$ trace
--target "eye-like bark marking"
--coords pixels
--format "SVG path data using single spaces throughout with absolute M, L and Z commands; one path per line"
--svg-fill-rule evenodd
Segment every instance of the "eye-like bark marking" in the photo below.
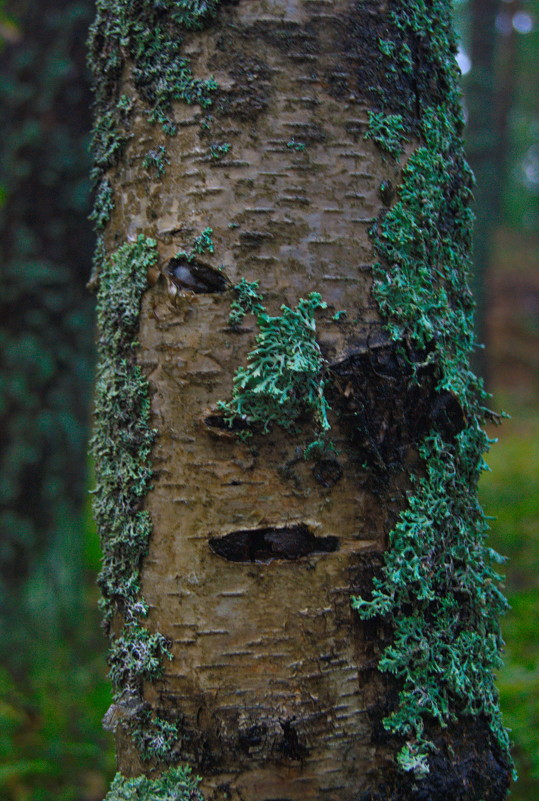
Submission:
M 190 291 L 197 294 L 216 293 L 224 292 L 229 287 L 229 281 L 223 273 L 208 265 L 199 262 L 187 257 L 177 257 L 171 259 L 168 263 L 166 270 L 175 286 L 181 291 Z

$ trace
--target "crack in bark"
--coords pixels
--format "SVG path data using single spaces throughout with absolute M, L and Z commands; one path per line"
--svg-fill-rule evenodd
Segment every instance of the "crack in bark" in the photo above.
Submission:
M 315 537 L 303 523 L 291 526 L 275 528 L 271 527 L 249 530 L 241 530 L 232 532 L 220 538 L 211 538 L 209 542 L 211 551 L 231 562 L 269 562 L 275 560 L 295 560 L 312 554 L 331 553 L 338 550 L 339 544 L 338 538 L 334 536 L 322 537 Z

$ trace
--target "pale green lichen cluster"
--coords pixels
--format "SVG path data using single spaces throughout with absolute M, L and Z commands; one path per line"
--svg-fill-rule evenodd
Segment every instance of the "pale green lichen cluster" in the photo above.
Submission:
M 96 389 L 96 420 L 92 446 L 96 467 L 96 488 L 94 492 L 94 512 L 102 543 L 103 561 L 99 581 L 103 595 L 101 603 L 106 625 L 120 630 L 112 639 L 109 660 L 115 703 L 121 706 L 125 697 L 142 699 L 142 682 L 158 678 L 170 653 L 165 637 L 158 632 L 150 633 L 144 624 L 148 608 L 140 592 L 140 571 L 151 533 L 151 522 L 148 512 L 141 508 L 143 499 L 150 487 L 152 471 L 149 455 L 156 435 L 150 424 L 150 402 L 147 380 L 136 363 L 137 337 L 142 296 L 147 287 L 147 271 L 157 264 L 158 254 L 155 241 L 140 235 L 135 243 L 126 243 L 102 263 L 98 296 L 99 356 Z M 131 717 L 129 727 L 144 759 L 168 760 L 178 736 L 177 724 L 149 714 L 141 704 L 140 711 Z
M 387 115 L 381 112 L 377 112 L 369 111 L 369 124 L 368 129 L 365 135 L 365 139 L 373 139 L 378 146 L 398 160 L 404 151 L 404 145 L 407 137 L 402 116 L 398 114 Z
M 156 434 L 149 425 L 150 405 L 147 381 L 135 360 L 141 299 L 147 284 L 147 270 L 155 265 L 158 257 L 155 241 L 141 235 L 136 242 L 125 244 L 103 263 L 98 295 L 99 355 L 96 386 L 95 425 L 92 448 L 96 463 L 97 479 L 94 502 L 95 515 L 101 534 L 104 553 L 100 582 L 104 596 L 103 605 L 108 623 L 117 611 L 130 623 L 137 621 L 145 609 L 139 598 L 138 574 L 141 558 L 145 553 L 151 529 L 149 514 L 140 508 L 142 499 L 149 489 L 151 478 L 150 452 Z
M 190 768 L 180 767 L 175 767 L 164 773 L 157 779 L 151 779 L 143 775 L 135 778 L 127 778 L 118 773 L 112 783 L 105 801 L 203 801 L 203 797 L 198 788 L 200 779 L 192 774 Z
M 92 216 L 99 231 L 105 227 L 114 208 L 113 190 L 106 173 L 119 161 L 132 135 L 129 131 L 130 120 L 138 101 L 150 122 L 159 124 L 167 135 L 174 135 L 177 129 L 173 113 L 173 103 L 180 101 L 207 109 L 213 101 L 217 85 L 213 78 L 199 79 L 193 76 L 189 59 L 183 52 L 183 41 L 187 32 L 203 29 L 216 15 L 222 0 L 161 0 L 157 3 L 146 0 L 98 0 L 95 21 L 91 28 L 89 42 L 89 65 L 95 77 L 96 115 L 92 138 L 93 172 L 96 190 Z M 144 167 L 154 167 L 159 178 L 164 174 L 167 161 L 164 146 L 145 156 Z M 121 75 L 129 63 L 132 78 L 139 100 L 124 94 L 118 95 Z
M 221 144 L 215 143 L 210 144 L 209 152 L 212 159 L 217 160 L 224 158 L 230 150 L 231 144 L 226 142 Z
M 150 451 L 156 434 L 151 428 L 148 383 L 136 361 L 137 336 L 141 298 L 147 286 L 147 271 L 157 265 L 158 256 L 156 242 L 141 235 L 136 242 L 123 245 L 108 259 L 102 234 L 114 209 L 114 194 L 109 175 L 123 154 L 132 135 L 129 130 L 132 116 L 137 107 L 170 136 L 176 132 L 172 105 L 179 100 L 205 109 L 211 104 L 217 85 L 212 77 L 202 80 L 195 78 L 181 49 L 185 33 L 202 29 L 216 14 L 222 0 L 133 0 L 98 0 L 96 18 L 91 30 L 89 62 L 96 79 L 96 114 L 92 142 L 96 195 L 92 217 L 99 232 L 91 284 L 98 287 L 99 361 L 96 395 L 96 422 L 92 448 L 96 464 L 95 514 L 103 545 L 103 564 L 99 580 L 103 593 L 102 606 L 107 627 L 114 630 L 109 660 L 116 710 L 122 710 L 122 726 L 127 726 L 143 760 L 166 762 L 172 759 L 179 732 L 178 723 L 155 715 L 142 700 L 142 683 L 160 677 L 164 661 L 171 657 L 166 639 L 158 632 L 151 633 L 144 624 L 149 609 L 140 594 L 140 570 L 151 532 L 151 520 L 142 506 L 151 481 Z M 195 780 L 182 779 L 180 768 L 153 782 L 143 777 L 131 781 L 118 776 L 111 789 L 109 799 L 200 799 Z M 168 161 L 164 145 L 146 153 L 141 165 L 162 177 Z M 206 228 L 193 244 L 191 256 L 213 251 L 210 228 Z M 136 96 L 118 93 L 125 66 L 129 65 Z M 228 148 L 223 145 L 217 151 L 223 156 Z
M 171 164 L 166 154 L 166 149 L 164 145 L 161 145 L 154 149 L 150 149 L 143 158 L 142 164 L 145 169 L 154 169 L 157 176 L 159 179 L 166 173 L 166 165 Z
M 393 673 L 401 682 L 400 706 L 384 721 L 387 730 L 406 739 L 398 759 L 403 769 L 425 774 L 432 745 L 424 732 L 427 720 L 445 726 L 465 715 L 484 715 L 505 754 L 509 745 L 501 722 L 493 676 L 502 646 L 497 619 L 505 604 L 485 541 L 486 523 L 475 492 L 487 439 L 480 426 L 485 416 L 485 394 L 469 369 L 472 302 L 465 282 L 470 248 L 470 180 L 459 137 L 461 122 L 448 2 L 441 0 L 390 3 L 388 31 L 378 43 L 387 81 L 370 116 L 369 136 L 391 157 L 400 158 L 407 140 L 419 139 L 421 144 L 407 162 L 396 202 L 374 227 L 372 236 L 380 261 L 374 268 L 374 294 L 396 346 L 406 340 L 437 368 L 438 390 L 450 392 L 461 405 L 466 426 L 451 438 L 432 431 L 418 448 L 424 467 L 412 478 L 413 490 L 391 536 L 383 573 L 375 582 L 372 600 L 354 600 L 362 617 L 385 616 L 394 624 L 394 639 L 381 658 L 380 669 Z M 102 267 L 99 299 L 101 336 L 94 449 L 98 466 L 96 514 L 102 534 L 105 556 L 101 578 L 106 619 L 123 618 L 124 627 L 111 646 L 111 670 L 119 702 L 125 690 L 140 692 L 142 681 L 158 677 L 169 652 L 163 636 L 147 632 L 143 624 L 148 609 L 140 596 L 139 570 L 151 530 L 148 514 L 140 508 L 151 478 L 149 455 L 154 435 L 149 425 L 148 385 L 134 359 L 139 309 L 148 267 L 156 265 L 155 243 L 142 237 L 135 243 L 122 246 Z M 220 2 L 197 0 L 164 0 L 160 3 L 99 0 L 91 41 L 93 67 L 100 78 L 94 146 L 99 202 L 94 215 L 98 228 L 105 227 L 114 202 L 106 174 L 122 154 L 130 134 L 125 132 L 135 100 L 115 94 L 126 57 L 133 63 L 133 79 L 149 119 L 173 135 L 172 104 L 178 100 L 208 106 L 216 88 L 213 80 L 195 81 L 181 50 L 182 31 L 200 28 L 216 14 Z M 240 326 L 245 314 L 255 314 L 259 331 L 256 346 L 234 378 L 233 398 L 220 406 L 228 419 L 238 418 L 266 432 L 274 423 L 291 429 L 305 414 L 312 415 L 321 434 L 329 429 L 324 364 L 316 338 L 315 312 L 325 306 L 317 292 L 273 318 L 267 314 L 255 283 L 239 283 L 231 314 L 232 327 Z M 197 791 L 172 771 L 155 780 L 116 778 L 108 801 L 197 798 Z M 178 732 L 177 723 L 154 717 L 144 708 L 132 720 L 131 731 L 144 759 L 170 759 Z M 400 80 L 413 77 L 418 100 L 412 118 L 398 97 Z M 198 237 L 189 256 L 214 251 L 209 228 Z
M 394 640 L 381 657 L 380 669 L 398 677 L 401 687 L 398 708 L 383 721 L 386 729 L 406 740 L 397 760 L 402 768 L 421 776 L 429 771 L 429 754 L 433 747 L 424 727 L 431 720 L 444 727 L 470 714 L 486 719 L 508 766 L 510 762 L 508 735 L 502 724 L 493 671 L 499 666 L 502 641 L 497 617 L 507 608 L 493 564 L 499 558 L 485 544 L 487 521 L 477 499 L 477 485 L 488 440 L 481 426 L 487 415 L 484 389 L 469 367 L 469 356 L 473 346 L 473 303 L 468 286 L 472 215 L 470 209 L 472 179 L 463 155 L 461 138 L 462 122 L 449 3 L 439 0 L 429 4 L 419 0 L 412 4 L 394 3 L 389 15 L 396 46 L 392 48 L 386 39 L 380 46 L 382 54 L 393 60 L 393 73 L 387 68 L 388 81 L 379 113 L 371 115 L 372 137 L 397 159 L 400 149 L 379 141 L 380 121 L 390 119 L 392 109 L 400 105 L 392 75 L 409 73 L 410 52 L 421 52 L 424 74 L 416 73 L 419 121 L 400 119 L 397 131 L 421 142 L 406 164 L 395 204 L 379 218 L 371 233 L 380 262 L 375 265 L 373 294 L 396 346 L 408 342 L 423 352 L 425 362 L 435 365 L 438 391 L 447 391 L 460 403 L 465 423 L 459 434 L 446 438 L 432 431 L 418 447 L 423 466 L 413 478 L 407 505 L 390 535 L 382 576 L 374 580 L 373 600 L 353 599 L 362 618 L 384 616 L 394 626 Z
M 219 409 L 231 424 L 238 418 L 250 427 L 258 428 L 265 434 L 276 424 L 288 430 L 293 429 L 300 418 L 307 414 L 312 417 L 319 433 L 327 432 L 330 426 L 327 416 L 329 407 L 325 394 L 325 375 L 324 362 L 316 336 L 316 311 L 327 307 L 317 292 L 310 293 L 306 299 L 300 299 L 295 309 L 281 306 L 282 316 L 268 316 L 256 283 L 243 280 L 236 286 L 236 298 L 232 305 L 230 319 L 232 326 L 239 326 L 247 313 L 255 314 L 259 333 L 256 338 L 256 347 L 248 354 L 246 366 L 238 369 L 235 374 L 231 401 L 219 403 Z

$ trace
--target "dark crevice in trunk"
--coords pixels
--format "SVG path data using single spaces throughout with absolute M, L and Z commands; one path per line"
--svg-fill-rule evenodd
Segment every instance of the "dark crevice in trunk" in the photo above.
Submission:
M 280 750 L 285 757 L 291 760 L 300 761 L 306 756 L 308 752 L 306 747 L 300 742 L 297 731 L 293 724 L 293 721 L 287 720 L 280 720 L 280 724 L 283 731 L 283 740 L 280 746 Z
M 509 783 L 507 763 L 499 748 L 494 742 L 487 722 L 483 719 L 470 717 L 462 720 L 436 735 L 433 730 L 430 734 L 437 749 L 429 759 L 430 772 L 418 782 L 413 776 L 398 774 L 390 766 L 377 788 L 361 795 L 357 801 L 449 801 L 505 801 Z
M 303 523 L 291 526 L 275 528 L 271 527 L 249 530 L 234 531 L 220 538 L 211 538 L 209 542 L 211 551 L 231 562 L 269 562 L 275 560 L 295 560 L 313 554 L 330 553 L 338 550 L 339 544 L 338 538 L 333 536 L 323 537 L 315 537 Z
M 430 431 L 439 431 L 447 439 L 453 439 L 465 426 L 464 413 L 457 399 L 450 392 L 437 390 L 438 377 L 436 367 L 428 362 L 428 355 L 393 345 L 383 345 L 352 354 L 347 358 L 330 366 L 332 385 L 328 393 L 330 404 L 340 414 L 341 424 L 348 430 L 350 440 L 359 458 L 365 462 L 374 481 L 379 483 L 380 479 L 403 469 L 410 459 L 411 453 Z

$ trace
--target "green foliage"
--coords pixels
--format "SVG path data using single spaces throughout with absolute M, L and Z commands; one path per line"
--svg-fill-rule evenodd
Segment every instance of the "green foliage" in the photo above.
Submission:
M 77 542 L 85 483 L 87 422 L 93 363 L 92 308 L 84 290 L 91 258 L 91 227 L 87 220 L 89 201 L 87 138 L 90 98 L 84 79 L 84 40 L 91 11 L 89 3 L 45 0 L 21 4 L 11 2 L 2 4 L 13 34 L 2 52 L 0 167 L 1 204 L 0 211 L 2 289 L 0 303 L 0 635 L 2 652 L 10 635 L 9 614 L 27 603 L 26 583 L 36 572 L 51 570 L 51 582 L 59 582 L 47 608 L 59 615 L 70 606 L 71 597 L 77 594 Z M 62 547 L 71 538 L 72 557 Z M 15 656 L 8 648 L 6 658 Z M 76 570 L 69 571 L 70 560 Z
M 398 160 L 404 151 L 404 144 L 406 140 L 406 133 L 402 116 L 397 114 L 390 115 L 386 115 L 382 113 L 369 111 L 369 126 L 365 136 L 366 139 L 373 139 L 380 148 L 385 151 Z
M 32 619 L 20 613 L 10 615 L 10 643 L 3 638 L 4 657 L 9 649 L 19 660 L 14 669 L 0 670 L 0 797 L 4 801 L 77 801 L 91 795 L 92 787 L 105 789 L 105 777 L 112 774 L 114 763 L 111 740 L 101 729 L 101 719 L 111 700 L 109 683 L 105 679 L 105 663 L 102 638 L 98 628 L 96 601 L 94 553 L 97 537 L 88 509 L 82 530 L 76 533 L 85 549 L 83 575 L 77 574 L 79 585 L 78 604 L 70 610 L 77 621 L 77 627 L 68 635 L 48 613 L 47 605 L 53 605 L 51 583 L 53 566 L 49 566 L 41 588 L 34 585 L 34 593 L 39 593 L 40 616 Z
M 324 363 L 316 337 L 315 311 L 327 308 L 318 293 L 310 293 L 307 299 L 300 299 L 296 308 L 292 309 L 282 305 L 282 316 L 272 317 L 267 314 L 257 290 L 258 284 L 243 280 L 236 286 L 236 299 L 232 306 L 230 320 L 233 325 L 238 325 L 246 313 L 255 313 L 259 332 L 256 339 L 257 347 L 248 355 L 246 367 L 238 369 L 235 375 L 232 399 L 228 403 L 220 402 L 219 407 L 231 423 L 238 417 L 251 426 L 259 426 L 266 434 L 275 423 L 287 429 L 293 428 L 298 419 L 307 413 L 312 415 L 321 432 L 327 431 L 330 427 L 327 417 L 328 405 L 324 392 L 325 388 Z
M 381 656 L 380 669 L 394 674 L 400 681 L 399 705 L 384 721 L 385 728 L 407 740 L 398 757 L 399 766 L 420 776 L 429 771 L 428 758 L 432 746 L 425 734 L 425 720 L 437 721 L 442 727 L 464 715 L 483 715 L 490 723 L 491 730 L 510 764 L 508 736 L 502 725 L 492 671 L 500 665 L 501 638 L 497 616 L 506 608 L 492 564 L 499 557 L 484 545 L 487 524 L 477 500 L 477 485 L 488 440 L 480 426 L 486 416 L 484 390 L 467 365 L 473 345 L 472 322 L 473 303 L 467 283 L 471 240 L 471 175 L 465 161 L 459 136 L 462 126 L 449 4 L 440 0 L 428 5 L 419 1 L 394 5 L 390 15 L 394 46 L 389 38 L 379 42 L 385 83 L 377 99 L 383 111 L 371 113 L 371 137 L 385 150 L 398 158 L 404 137 L 420 137 L 421 143 L 406 164 L 396 203 L 381 215 L 370 233 L 380 262 L 375 265 L 373 293 L 393 340 L 420 349 L 437 371 L 437 391 L 446 391 L 459 401 L 465 422 L 462 431 L 453 437 L 430 433 L 418 448 L 423 467 L 413 478 L 407 505 L 391 534 L 382 577 L 375 580 L 372 600 L 357 598 L 352 602 L 362 617 L 387 616 L 394 628 L 394 639 Z M 409 53 L 422 50 L 422 64 L 415 75 L 419 121 L 406 115 L 393 66 L 409 74 Z
M 537 636 L 537 621 L 539 617 L 539 590 L 537 582 L 539 571 L 539 544 L 537 536 L 537 498 L 539 494 L 539 427 L 536 410 L 513 409 L 510 399 L 503 403 L 514 415 L 514 420 L 504 425 L 499 443 L 488 457 L 492 472 L 485 473 L 480 484 L 480 498 L 494 517 L 489 521 L 492 529 L 491 537 L 494 546 L 508 553 L 507 587 L 510 609 L 503 622 L 503 633 L 506 644 L 504 663 L 498 674 L 501 707 L 513 741 L 519 780 L 511 796 L 516 801 L 536 801 L 539 789 L 539 753 L 537 747 L 537 732 L 539 728 L 539 642 Z
M 0 798 L 4 801 L 79 801 L 90 796 L 113 765 L 109 738 L 101 731 L 100 720 L 111 699 L 96 612 L 95 567 L 87 558 L 86 545 L 96 536 L 84 512 L 86 490 L 88 417 L 94 361 L 93 304 L 85 289 L 90 269 L 93 238 L 88 216 L 90 209 L 88 137 L 91 101 L 85 66 L 85 40 L 93 9 L 90 0 L 33 0 L 21 4 L 10 0 L 0 10 L 6 42 L 2 50 L 0 169 L 0 210 L 2 290 L 0 308 L 0 648 L 3 668 L 0 677 Z
M 107 795 L 105 801 L 203 801 L 203 797 L 198 789 L 200 778 L 193 777 L 189 767 L 174 767 L 156 779 L 150 779 L 145 776 L 140 776 L 129 779 L 118 773 L 115 778 Z

